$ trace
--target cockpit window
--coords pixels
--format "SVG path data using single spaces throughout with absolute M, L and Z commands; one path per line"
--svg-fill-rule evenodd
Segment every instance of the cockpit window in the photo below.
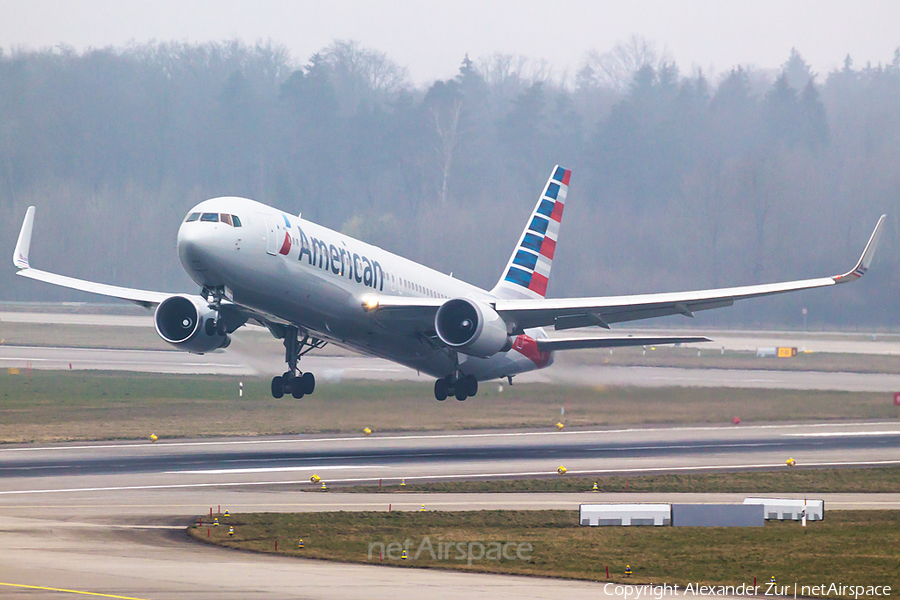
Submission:
M 232 224 L 231 216 L 228 214 L 224 214 L 224 213 L 220 215 L 220 221 L 229 225 L 233 225 Z
M 200 218 L 200 213 L 198 212 L 193 212 L 195 213 L 191 213 L 186 219 L 185 222 L 189 222 L 196 221 Z
M 200 221 L 205 222 L 218 222 L 219 218 L 218 213 L 203 213 L 200 218 Z
M 231 215 L 233 222 L 233 226 L 236 227 L 241 227 L 241 221 L 237 215 Z

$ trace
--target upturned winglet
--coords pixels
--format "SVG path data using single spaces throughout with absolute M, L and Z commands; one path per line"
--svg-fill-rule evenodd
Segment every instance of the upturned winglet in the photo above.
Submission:
M 26 269 L 30 268 L 28 259 L 33 227 L 35 208 L 34 206 L 29 206 L 26 213 L 18 239 L 13 256 L 13 262 L 16 267 L 20 269 Z
M 834 282 L 837 284 L 856 280 L 863 276 L 869 268 L 883 228 L 883 223 L 888 215 L 882 215 L 879 219 L 856 266 L 849 272 L 833 277 Z

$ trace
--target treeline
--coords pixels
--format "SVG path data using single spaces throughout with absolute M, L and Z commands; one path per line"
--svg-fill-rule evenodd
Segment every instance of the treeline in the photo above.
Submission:
M 192 292 L 174 251 L 174 235 L 184 214 L 197 201 L 222 194 L 250 197 L 338 229 L 487 288 L 496 280 L 550 170 L 557 162 L 574 170 L 549 294 L 556 296 L 668 291 L 826 275 L 852 266 L 879 214 L 891 215 L 870 276 L 860 284 L 753 303 L 697 318 L 700 324 L 757 326 L 802 325 L 801 308 L 808 308 L 809 326 L 894 327 L 900 314 L 896 304 L 900 210 L 900 50 L 884 64 L 856 66 L 849 56 L 840 70 L 817 75 L 795 50 L 775 73 L 741 66 L 711 78 L 698 71 L 687 74 L 637 37 L 605 53 L 590 53 L 572 78 L 555 74 L 546 65 L 499 54 L 476 62 L 462 56 L 457 76 L 425 86 L 411 85 L 406 70 L 384 54 L 349 42 L 333 42 L 300 67 L 281 45 L 232 42 L 198 45 L 168 43 L 79 53 L 65 49 L 0 53 L 0 229 L 5 251 L 10 254 L 27 205 L 38 206 L 31 262 L 66 274 L 129 286 Z M 83 299 L 87 297 L 16 279 L 11 265 L 0 272 L 0 300 Z

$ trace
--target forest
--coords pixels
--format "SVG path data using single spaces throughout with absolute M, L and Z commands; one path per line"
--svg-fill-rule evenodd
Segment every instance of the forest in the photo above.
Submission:
M 65 47 L 0 51 L 0 249 L 8 257 L 0 275 L 0 301 L 106 301 L 19 278 L 9 259 L 27 206 L 37 206 L 31 263 L 38 268 L 116 285 L 177 292 L 197 292 L 178 262 L 174 235 L 189 208 L 203 199 L 225 195 L 249 197 L 349 234 L 488 289 L 497 279 L 554 164 L 573 170 L 548 296 L 605 295 L 697 289 L 833 275 L 853 267 L 879 215 L 888 213 L 888 223 L 868 277 L 852 285 L 741 303 L 733 308 L 655 321 L 665 326 L 895 330 L 900 324 L 900 277 L 900 48 L 879 64 L 856 65 L 848 55 L 840 69 L 817 74 L 795 48 L 774 71 L 736 64 L 716 73 L 681 69 L 651 42 L 635 36 L 607 50 L 587 52 L 576 73 L 558 72 L 544 62 L 504 54 L 459 58 L 455 76 L 421 85 L 412 83 L 405 68 L 380 51 L 341 39 L 301 60 L 275 42 L 159 43 L 77 51 Z

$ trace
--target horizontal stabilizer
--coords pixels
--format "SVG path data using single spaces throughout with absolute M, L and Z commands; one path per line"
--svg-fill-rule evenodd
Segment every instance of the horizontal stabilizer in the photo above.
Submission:
M 630 337 L 603 337 L 589 338 L 585 337 L 575 338 L 540 339 L 536 340 L 539 351 L 569 350 L 573 349 L 600 348 L 676 344 L 711 342 L 711 338 L 703 337 Z

